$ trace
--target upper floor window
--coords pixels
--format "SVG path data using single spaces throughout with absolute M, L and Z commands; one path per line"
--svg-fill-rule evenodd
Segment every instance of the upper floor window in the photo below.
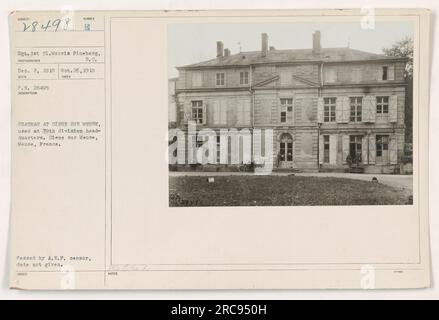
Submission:
M 388 114 L 389 112 L 389 97 L 387 96 L 380 96 L 382 97 L 377 97 L 377 114 Z
M 281 114 L 280 112 L 281 119 L 281 123 L 285 123 L 290 122 L 291 124 L 293 117 L 293 99 L 291 98 L 282 98 L 281 100 L 280 98 L 281 106 Z
M 192 101 L 192 120 L 196 122 L 198 124 L 202 124 L 203 122 L 203 101 Z
M 353 122 L 361 122 L 362 120 L 362 97 L 351 97 L 350 100 L 350 121 Z
M 360 68 L 353 68 L 352 71 L 352 81 L 358 83 L 356 82 L 361 82 L 362 80 L 362 72 Z
M 199 72 L 194 72 L 192 75 L 192 84 L 194 87 L 198 87 L 202 86 L 202 74 Z
M 389 70 L 388 66 L 383 66 L 382 69 L 382 80 L 388 80 L 389 74 Z
M 324 81 L 328 83 L 336 82 L 338 77 L 337 70 L 334 68 L 327 68 L 324 74 Z
M 333 98 L 324 98 L 324 122 L 335 122 L 336 120 L 336 99 L 335 97 Z
M 249 72 L 245 71 L 246 72 L 240 72 L 240 83 L 241 85 L 248 84 L 249 82 Z
M 225 73 L 216 73 L 216 84 L 217 86 L 221 86 L 225 85 Z
M 387 96 L 378 96 L 376 99 L 377 102 L 376 107 L 377 120 L 388 120 L 389 116 L 389 97 Z

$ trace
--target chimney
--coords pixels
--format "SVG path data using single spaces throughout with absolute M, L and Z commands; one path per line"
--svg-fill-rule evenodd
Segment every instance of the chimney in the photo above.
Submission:
M 268 35 L 266 33 L 262 33 L 261 38 L 262 38 L 261 49 L 261 53 L 262 57 L 265 57 L 267 55 L 268 49 Z
M 223 57 L 223 42 L 219 41 L 217 41 L 217 58 Z
M 230 49 L 226 48 L 225 50 L 224 48 L 224 56 L 226 57 L 230 56 Z
M 315 33 L 313 35 L 313 53 L 318 54 L 320 54 L 321 50 L 321 35 L 320 31 L 315 31 Z

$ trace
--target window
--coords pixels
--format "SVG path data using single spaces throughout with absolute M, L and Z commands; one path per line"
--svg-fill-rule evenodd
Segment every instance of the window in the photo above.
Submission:
M 389 98 L 388 96 L 384 96 L 382 97 L 377 97 L 377 114 L 388 114 L 389 112 Z
M 383 66 L 382 69 L 382 80 L 388 80 L 388 66 Z
M 377 135 L 376 138 L 376 156 L 379 157 L 383 157 L 383 155 L 387 154 L 388 148 L 389 150 L 389 137 L 387 136 Z
M 362 79 L 362 75 L 361 70 L 360 68 L 353 68 L 352 71 L 352 81 L 358 83 L 359 81 L 360 83 Z
M 337 75 L 337 70 L 334 68 L 327 68 L 325 73 L 324 74 L 324 81 L 328 83 L 332 83 L 337 81 L 338 73 Z
M 324 98 L 324 122 L 335 122 L 336 120 L 336 98 Z
M 324 146 L 324 152 L 323 159 L 324 163 L 329 163 L 330 161 L 330 137 L 329 135 L 325 135 L 323 136 Z
M 351 97 L 350 100 L 350 121 L 353 122 L 361 122 L 362 120 L 362 97 Z
M 225 73 L 216 73 L 216 84 L 217 86 L 221 86 L 225 85 Z
M 349 153 L 351 160 L 353 164 L 358 164 L 362 162 L 362 136 L 350 136 L 350 145 Z
M 201 101 L 192 101 L 192 120 L 196 122 L 194 123 L 201 124 L 203 123 L 203 102 Z
M 221 139 L 220 135 L 217 135 L 216 139 L 216 143 L 217 163 L 220 163 L 221 145 L 220 143 Z
M 202 73 L 198 72 L 194 72 L 192 75 L 192 84 L 194 87 L 198 87 L 202 86 Z
M 240 72 L 240 84 L 243 85 L 248 84 L 249 82 L 249 72 L 245 71 L 246 72 Z
M 279 160 L 283 162 L 284 161 L 293 161 L 293 140 L 290 134 L 286 133 L 281 136 L 280 147 L 280 155 L 279 153 L 280 158 Z
M 204 145 L 205 141 L 205 136 L 199 136 L 197 133 L 196 138 L 196 142 L 195 144 L 197 149 L 202 147 Z
M 293 99 L 291 98 L 282 98 L 281 100 L 280 98 L 281 106 L 281 123 L 291 123 L 293 119 Z

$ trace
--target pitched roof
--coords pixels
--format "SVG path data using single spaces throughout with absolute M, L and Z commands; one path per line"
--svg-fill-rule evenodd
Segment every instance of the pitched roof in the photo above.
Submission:
M 330 62 L 362 61 L 377 60 L 388 60 L 403 59 L 362 51 L 349 48 L 322 48 L 320 54 L 314 53 L 312 49 L 269 50 L 266 56 L 262 58 L 261 51 L 257 51 L 243 52 L 231 55 L 213 59 L 201 62 L 180 67 L 178 68 L 197 68 L 231 66 L 244 66 L 252 64 L 278 63 L 319 61 Z

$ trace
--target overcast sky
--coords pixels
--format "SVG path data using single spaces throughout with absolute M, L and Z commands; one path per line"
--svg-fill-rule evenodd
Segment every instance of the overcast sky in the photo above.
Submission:
M 261 50 L 261 33 L 266 32 L 269 37 L 269 46 L 273 46 L 277 49 L 303 49 L 312 47 L 312 33 L 316 30 L 320 30 L 322 34 L 322 47 L 348 47 L 348 41 L 351 48 L 376 53 L 382 53 L 382 48 L 389 47 L 394 43 L 408 36 L 413 37 L 413 25 L 408 22 L 376 22 L 375 29 L 362 29 L 360 23 L 346 22 L 334 22 L 316 23 L 294 22 L 288 23 L 281 22 L 277 23 L 181 23 L 168 25 L 168 77 L 176 77 L 178 73 L 175 67 L 211 59 L 216 57 L 216 41 L 223 41 L 225 48 L 229 48 L 232 54 L 242 51 L 248 51 Z

